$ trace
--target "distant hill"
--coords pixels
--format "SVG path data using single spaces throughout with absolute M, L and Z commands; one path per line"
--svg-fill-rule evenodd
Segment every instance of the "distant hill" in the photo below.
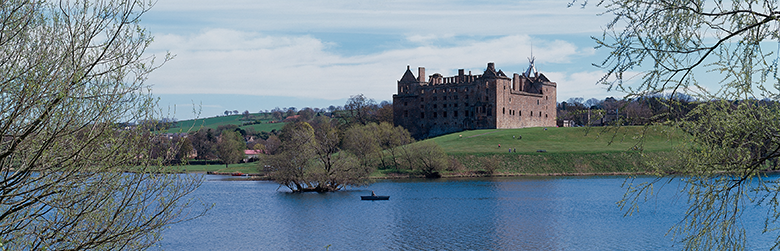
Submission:
M 224 125 L 236 125 L 245 130 L 252 127 L 257 132 L 264 131 L 269 132 L 272 130 L 281 130 L 285 123 L 284 122 L 268 123 L 275 120 L 270 114 L 264 113 L 253 113 L 247 118 L 243 115 L 236 115 L 222 116 L 207 118 L 178 121 L 174 127 L 164 131 L 166 133 L 175 133 L 193 131 L 197 131 L 202 127 L 215 129 L 219 126 Z

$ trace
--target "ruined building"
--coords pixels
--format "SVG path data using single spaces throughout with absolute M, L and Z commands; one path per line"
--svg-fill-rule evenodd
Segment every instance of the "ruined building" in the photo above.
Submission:
M 480 75 L 465 74 L 463 69 L 459 70 L 457 76 L 445 77 L 438 73 L 432 74 L 427 81 L 424 67 L 419 67 L 417 78 L 408 67 L 402 78 L 398 82 L 398 93 L 393 96 L 393 119 L 395 125 L 403 126 L 416 138 L 425 138 L 464 130 L 506 128 L 539 127 L 552 127 L 556 125 L 556 83 L 549 80 L 542 74 L 537 72 L 531 58 L 529 68 L 522 74 L 515 73 L 510 79 L 502 70 L 496 71 L 494 63 L 487 63 L 487 69 Z

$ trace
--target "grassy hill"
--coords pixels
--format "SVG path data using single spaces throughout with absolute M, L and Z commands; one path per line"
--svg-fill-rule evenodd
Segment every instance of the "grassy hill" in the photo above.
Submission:
M 448 170 L 443 172 L 444 176 L 471 176 L 490 173 L 485 163 L 493 162 L 498 164 L 493 175 L 572 175 L 595 174 L 631 174 L 650 172 L 647 162 L 659 159 L 674 161 L 673 147 L 685 139 L 684 134 L 678 130 L 667 127 L 655 127 L 627 126 L 616 129 L 611 127 L 543 128 L 498 129 L 466 131 L 442 136 L 430 139 L 443 147 L 446 153 L 453 159 Z M 392 176 L 392 170 L 383 170 L 377 175 Z M 640 145 L 644 152 L 636 151 Z M 514 149 L 510 154 L 509 148 Z
M 681 140 L 682 133 L 676 130 L 671 131 L 669 127 L 649 127 L 645 133 L 646 128 L 639 126 L 625 126 L 618 129 L 611 127 L 585 127 L 500 129 L 476 130 L 449 134 L 431 139 L 444 148 L 447 153 L 451 155 L 473 154 L 508 153 L 509 148 L 525 154 L 536 154 L 538 150 L 544 150 L 548 153 L 606 153 L 623 152 L 634 149 L 640 143 L 641 135 L 645 135 L 642 147 L 646 152 L 670 151 L 673 145 Z
M 224 125 L 237 125 L 244 130 L 251 128 L 258 132 L 262 131 L 281 130 L 285 123 L 268 123 L 274 120 L 269 114 L 263 113 L 250 114 L 249 120 L 242 115 L 236 115 L 213 117 L 209 118 L 197 119 L 178 121 L 175 126 L 163 132 L 166 133 L 174 133 L 191 131 L 195 131 L 202 127 L 215 129 L 219 126 Z M 252 122 L 259 122 L 261 123 L 252 124 Z

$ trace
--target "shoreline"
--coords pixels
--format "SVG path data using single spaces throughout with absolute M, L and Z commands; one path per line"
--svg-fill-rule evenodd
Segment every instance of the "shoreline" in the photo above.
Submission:
M 645 175 L 653 175 L 647 172 L 604 172 L 582 173 L 505 173 L 485 174 L 473 172 L 467 173 L 444 174 L 439 178 L 432 179 L 430 180 L 456 178 L 491 178 L 514 177 L 570 177 L 593 176 L 622 176 Z M 256 173 L 250 173 L 239 175 L 233 175 L 233 173 L 217 172 L 202 172 L 197 171 L 193 172 L 180 172 L 185 174 L 187 173 L 213 175 L 229 176 L 238 178 L 242 176 L 241 180 L 262 180 L 273 181 L 270 177 L 264 174 Z M 370 180 L 380 180 L 385 179 L 392 180 L 415 179 L 428 179 L 421 175 L 388 175 L 384 176 L 376 176 L 367 178 Z

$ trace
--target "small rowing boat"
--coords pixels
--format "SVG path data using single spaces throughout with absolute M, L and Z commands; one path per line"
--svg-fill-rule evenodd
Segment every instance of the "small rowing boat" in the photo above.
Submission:
M 371 196 L 361 196 L 361 200 L 389 200 L 389 197 L 391 196 L 377 196 L 373 195 Z

